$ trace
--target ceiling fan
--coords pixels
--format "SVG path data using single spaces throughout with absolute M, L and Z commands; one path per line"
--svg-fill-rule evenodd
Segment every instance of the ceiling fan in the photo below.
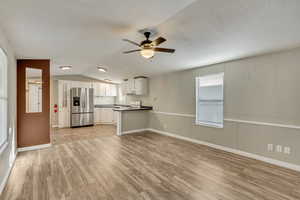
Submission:
M 123 39 L 123 41 L 125 41 L 137 46 L 141 48 L 139 49 L 122 52 L 125 54 L 136 52 L 140 52 L 141 55 L 145 58 L 149 59 L 154 57 L 155 52 L 172 53 L 176 52 L 175 51 L 175 49 L 161 48 L 157 47 L 161 44 L 166 41 L 166 39 L 162 37 L 160 37 L 154 40 L 153 41 L 149 40 L 151 33 L 147 31 L 147 32 L 144 33 L 146 40 L 142 41 L 140 44 L 136 42 L 127 39 Z

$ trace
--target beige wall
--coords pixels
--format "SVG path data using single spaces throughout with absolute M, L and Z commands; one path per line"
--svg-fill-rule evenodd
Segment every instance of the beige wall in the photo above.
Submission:
M 195 114 L 195 77 L 203 75 L 221 72 L 225 72 L 224 99 L 224 119 L 235 119 L 300 126 L 300 48 L 289 51 L 250 58 L 189 70 L 153 77 L 150 80 L 150 92 L 148 97 L 143 99 L 145 105 L 153 105 L 155 111 L 186 114 Z M 194 125 L 195 117 L 188 117 L 170 116 L 165 114 L 151 113 L 149 116 L 149 127 L 188 137 L 253 153 L 300 165 L 300 129 L 283 128 L 268 126 L 225 121 L 224 128 L 220 129 Z M 267 152 L 267 146 L 269 143 L 277 145 L 278 144 L 291 147 L 292 151 L 290 155 L 274 152 Z
M 3 32 L 0 29 L 0 47 L 7 53 L 8 59 L 8 127 L 12 130 L 8 137 L 8 145 L 6 149 L 0 155 L 0 190 L 1 190 L 5 180 L 4 180 L 7 175 L 9 172 L 10 164 L 12 164 L 12 162 L 16 153 L 16 61 L 13 50 L 11 48 Z
M 148 115 L 149 111 L 123 111 L 122 114 L 122 132 L 126 132 L 127 131 L 143 129 L 148 128 L 149 115 L 148 117 Z

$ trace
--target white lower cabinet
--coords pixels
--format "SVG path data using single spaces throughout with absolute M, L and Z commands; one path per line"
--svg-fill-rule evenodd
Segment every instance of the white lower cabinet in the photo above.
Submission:
M 95 124 L 113 124 L 114 122 L 114 112 L 112 108 L 95 108 L 94 111 L 94 118 Z

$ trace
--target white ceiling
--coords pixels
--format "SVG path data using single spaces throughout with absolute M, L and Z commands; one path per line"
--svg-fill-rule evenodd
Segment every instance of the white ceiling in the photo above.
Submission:
M 237 0 L 175 0 L 153 0 L 149 1 L 139 0 L 128 0 L 124 1 L 116 0 L 50 0 L 46 1 L 36 0 L 9 0 L 0 2 L 0 25 L 7 34 L 16 52 L 18 58 L 34 58 L 39 59 L 50 58 L 52 62 L 52 74 L 58 75 L 71 74 L 81 74 L 100 79 L 108 78 L 116 81 L 136 75 L 144 75 L 149 76 L 172 71 L 196 67 L 293 47 L 300 46 L 300 0 L 251 0 L 247 1 Z M 120 39 L 127 38 L 139 42 L 144 38 L 138 31 L 145 28 L 155 28 L 161 36 L 165 37 L 169 40 L 161 47 L 177 48 L 175 54 L 158 54 L 151 60 L 144 60 L 137 52 L 126 56 L 121 51 L 135 49 L 133 45 L 125 43 Z M 109 71 L 106 75 L 95 70 L 98 65 L 105 65 Z M 67 72 L 59 70 L 59 65 L 72 65 L 73 69 Z

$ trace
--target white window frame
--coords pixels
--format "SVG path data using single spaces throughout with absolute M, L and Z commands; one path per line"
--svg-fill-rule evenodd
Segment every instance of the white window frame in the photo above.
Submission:
M 224 126 L 224 73 L 218 73 L 214 74 L 207 75 L 201 76 L 199 76 L 195 78 L 195 82 L 196 100 L 196 117 L 195 124 L 198 125 L 206 126 L 210 127 L 219 128 L 223 128 Z M 198 111 L 199 107 L 198 105 L 199 93 L 198 95 L 200 85 L 199 84 L 200 80 L 213 78 L 214 77 L 219 77 L 217 76 L 222 77 L 222 88 L 223 106 L 223 119 L 222 124 L 210 122 L 204 122 L 199 120 L 198 117 Z
M 0 156 L 4 150 L 5 150 L 8 145 L 8 76 L 8 57 L 4 49 L 0 47 L 0 51 L 5 57 L 5 70 L 4 70 L 6 74 L 5 73 L 6 81 L 4 84 L 6 88 L 5 93 L 3 96 L 0 96 L 0 99 L 5 100 L 6 100 L 6 110 L 5 108 L 6 114 L 6 135 L 5 140 L 1 143 L 0 144 Z M 2 78 L 1 76 L 0 78 Z

